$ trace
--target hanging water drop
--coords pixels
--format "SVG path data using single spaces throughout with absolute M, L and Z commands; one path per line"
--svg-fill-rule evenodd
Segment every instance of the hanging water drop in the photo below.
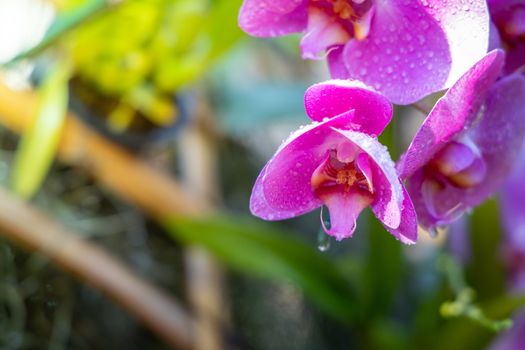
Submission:
M 317 239 L 318 241 L 318 249 L 322 252 L 327 252 L 330 247 L 331 241 L 331 237 L 325 232 L 331 228 L 330 218 L 328 211 L 324 211 L 325 207 L 323 205 L 321 208 L 320 214 L 321 226 L 319 230 Z
M 429 228 L 427 232 L 428 232 L 429 236 L 432 238 L 436 238 L 438 234 L 438 232 L 436 228 Z
M 331 243 L 331 237 L 327 234 L 325 233 L 323 228 L 321 227 L 318 234 L 318 247 L 319 251 L 324 252 L 328 251 L 330 247 Z

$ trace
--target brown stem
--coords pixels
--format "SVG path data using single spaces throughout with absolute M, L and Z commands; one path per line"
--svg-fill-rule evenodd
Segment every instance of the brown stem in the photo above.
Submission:
M 194 347 L 195 339 L 192 334 L 194 328 L 192 318 L 174 301 L 165 293 L 137 276 L 124 265 L 95 245 L 81 238 L 79 234 L 69 231 L 59 224 L 6 191 L 0 188 L 0 228 L 2 235 L 32 251 L 39 252 L 50 258 L 53 262 L 105 294 L 120 304 L 173 347 L 189 349 Z
M 58 155 L 65 162 L 86 168 L 104 185 L 121 197 L 133 203 L 154 217 L 166 217 L 174 214 L 187 215 L 200 215 L 211 210 L 207 202 L 187 193 L 173 177 L 143 160 L 139 159 L 122 148 L 106 139 L 85 125 L 70 113 L 63 130 L 63 136 L 59 146 Z M 36 96 L 31 92 L 25 92 L 15 91 L 0 82 L 0 123 L 17 133 L 22 133 L 28 125 L 37 106 Z
M 220 329 L 217 325 L 217 320 L 224 324 L 226 317 L 226 308 L 223 301 L 222 271 L 220 267 L 206 251 L 198 247 L 190 247 L 185 250 L 184 258 L 187 274 L 186 284 L 188 292 L 188 298 L 194 312 L 196 323 L 195 333 L 196 337 L 196 350 L 220 350 L 224 348 L 224 343 Z M 182 171 L 181 178 L 186 188 L 192 192 L 193 196 L 211 204 L 218 198 L 218 180 L 216 176 L 216 147 L 205 130 L 206 122 L 212 124 L 211 112 L 205 103 L 201 103 L 194 117 L 193 122 L 178 140 L 179 149 L 186 150 L 180 156 L 180 161 L 182 165 Z M 200 101 L 205 101 L 203 97 Z

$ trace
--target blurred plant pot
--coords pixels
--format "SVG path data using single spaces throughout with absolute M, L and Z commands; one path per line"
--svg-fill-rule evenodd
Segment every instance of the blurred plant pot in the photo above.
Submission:
M 100 133 L 106 137 L 130 150 L 137 151 L 146 147 L 173 139 L 185 126 L 189 119 L 189 114 L 188 109 L 190 102 L 190 98 L 182 94 L 177 94 L 173 95 L 174 116 L 172 122 L 167 125 L 161 126 L 155 124 L 146 117 L 139 111 L 135 110 L 131 123 L 123 130 L 118 130 L 111 126 L 107 116 L 120 105 L 118 96 L 109 96 L 98 92 L 95 88 L 88 86 L 77 80 L 73 79 L 70 85 L 70 96 L 69 101 L 70 109 L 83 121 L 95 129 Z

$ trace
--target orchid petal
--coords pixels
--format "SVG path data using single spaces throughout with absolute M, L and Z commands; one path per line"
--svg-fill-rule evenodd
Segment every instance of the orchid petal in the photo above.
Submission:
M 448 176 L 451 175 L 456 174 L 469 167 L 473 163 L 477 156 L 469 146 L 462 143 L 453 141 L 448 144 L 438 152 L 432 162 L 432 165 L 438 169 L 440 173 Z
M 499 48 L 503 48 L 502 45 L 502 40 L 500 35 L 499 34 L 498 29 L 495 24 L 491 21 L 489 32 L 489 51 L 491 51 Z
M 378 90 L 394 103 L 401 104 L 410 104 L 429 94 L 443 89 L 451 85 L 478 60 L 486 53 L 488 47 L 489 23 L 485 2 L 481 0 L 465 1 L 459 6 L 457 0 L 432 0 L 423 2 L 401 0 L 377 1 L 375 8 L 375 15 L 372 21 L 370 31 L 366 39 L 349 41 L 344 48 L 343 56 L 350 79 L 358 79 Z
M 525 42 L 523 38 L 525 35 L 525 2 L 522 0 L 489 0 L 488 3 L 493 22 L 499 31 L 499 37 L 507 53 L 507 59 L 504 73 L 508 74 L 525 65 Z
M 456 186 L 466 188 L 472 187 L 479 184 L 487 175 L 487 166 L 484 160 L 477 158 L 473 162 L 470 166 L 457 173 L 450 176 L 449 177 L 450 182 Z
M 402 178 L 406 178 L 426 164 L 448 143 L 474 121 L 489 91 L 490 87 L 501 72 L 504 61 L 504 56 L 502 50 L 494 50 L 477 63 L 463 76 L 447 92 L 436 104 L 416 134 L 412 142 L 398 164 L 398 170 Z
M 508 52 L 505 70 L 506 73 L 511 73 L 524 66 L 525 64 L 525 42 L 518 42 L 512 50 Z
M 255 183 L 250 202 L 250 208 L 253 214 L 267 220 L 278 220 L 297 216 L 319 207 L 322 203 L 313 193 L 311 185 L 311 178 L 314 171 L 322 161 L 329 149 L 335 149 L 341 138 L 338 134 L 334 133 L 331 127 L 350 122 L 353 117 L 351 112 L 331 119 L 322 123 L 314 123 L 295 132 L 285 141 L 266 165 Z
M 392 105 L 385 97 L 355 81 L 333 80 L 313 85 L 305 92 L 305 106 L 308 116 L 315 121 L 321 121 L 326 118 L 330 118 L 339 114 L 354 110 L 354 117 L 349 123 L 347 127 L 341 126 L 342 129 L 350 129 L 372 135 L 376 136 L 381 133 L 391 120 L 392 114 Z
M 412 201 L 407 191 L 403 186 L 403 194 L 404 198 L 401 213 L 401 220 L 399 226 L 396 228 L 385 227 L 394 237 L 400 241 L 405 244 L 412 244 L 416 243 L 417 239 L 418 229 L 417 220 L 417 216 Z
M 359 147 L 370 157 L 373 174 L 374 184 L 374 201 L 371 206 L 374 213 L 383 223 L 386 226 L 392 228 L 398 228 L 401 220 L 401 211 L 404 199 L 402 186 L 396 173 L 394 164 L 390 157 L 386 148 L 382 145 L 374 138 L 368 135 L 361 133 L 347 130 L 333 129 Z
M 362 172 L 365 177 L 367 181 L 369 191 L 372 193 L 374 192 L 373 174 L 373 170 L 368 155 L 365 153 L 360 153 L 356 160 L 356 162 L 358 169 Z
M 328 51 L 327 58 L 328 66 L 332 79 L 347 79 L 349 76 L 349 74 L 344 61 L 343 55 L 344 49 L 344 45 L 340 45 L 332 47 Z
M 437 226 L 439 221 L 437 218 L 436 210 L 434 206 L 434 202 L 429 192 L 437 192 L 438 186 L 440 184 L 434 183 L 427 183 L 422 170 L 420 169 L 413 174 L 406 182 L 406 187 L 413 205 L 416 209 L 417 214 L 417 218 L 419 225 L 425 228 L 428 228 Z M 437 186 L 434 188 L 431 186 Z
M 340 45 L 345 43 L 351 38 L 345 29 L 323 10 L 315 8 L 310 8 L 308 11 L 308 23 L 306 31 L 301 41 L 301 56 L 305 59 L 323 59 L 326 55 L 325 53 L 326 49 L 335 45 Z
M 487 99 L 485 115 L 473 132 L 473 137 L 481 152 L 485 161 L 487 172 L 485 180 L 473 188 L 466 196 L 465 200 L 472 206 L 479 204 L 498 189 L 509 174 L 520 152 L 525 136 L 525 97 L 525 77 L 518 74 L 513 74 L 502 79 L 493 86 Z
M 440 23 L 446 35 L 450 53 L 451 63 L 451 68 L 449 74 L 448 79 L 443 88 L 447 88 L 455 84 L 457 80 L 467 72 L 474 64 L 485 56 L 487 52 L 489 43 L 490 19 L 488 15 L 488 9 L 486 1 L 459 0 L 428 0 L 428 13 Z
M 502 189 L 500 197 L 502 222 L 504 227 L 508 244 L 516 249 L 522 251 L 525 255 L 525 188 L 524 184 L 525 174 L 525 148 L 521 150 L 520 156 L 514 167 L 513 171 L 506 181 Z
M 365 194 L 355 189 L 351 189 L 348 191 L 340 191 L 337 187 L 329 190 L 324 190 L 321 198 L 329 210 L 330 216 L 330 228 L 326 229 L 326 233 L 334 237 L 339 241 L 343 239 L 351 237 L 356 227 L 356 222 L 359 215 L 363 209 L 370 205 L 372 200 L 370 194 Z
M 259 37 L 274 37 L 302 31 L 306 28 L 308 20 L 307 0 L 245 0 L 240 10 L 238 21 L 239 25 L 243 30 L 251 35 Z
M 484 163 L 485 176 L 476 185 L 464 188 L 448 184 L 431 194 L 432 206 L 428 206 L 429 200 L 423 200 L 421 196 L 423 186 L 422 169 L 409 178 L 407 185 L 413 201 L 416 207 L 420 223 L 426 227 L 449 224 L 466 210 L 480 204 L 501 187 L 517 158 L 525 137 L 525 106 L 522 102 L 525 98 L 525 77 L 515 74 L 504 78 L 497 82 L 490 91 L 486 101 L 486 108 L 479 122 L 469 130 L 469 134 L 473 141 L 478 147 Z

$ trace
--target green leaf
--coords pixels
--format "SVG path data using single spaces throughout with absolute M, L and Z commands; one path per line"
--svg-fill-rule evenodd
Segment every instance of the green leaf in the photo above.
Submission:
M 242 0 L 216 0 L 213 4 L 207 27 L 205 28 L 209 33 L 212 46 L 210 57 L 211 61 L 215 59 L 226 51 L 241 38 L 245 35 L 240 29 L 238 25 L 237 18 L 239 10 L 242 4 Z
M 363 283 L 367 308 L 365 313 L 369 316 L 379 316 L 387 313 L 393 301 L 402 276 L 402 260 L 401 243 L 393 238 L 376 218 L 369 214 L 370 226 L 368 234 L 368 249 L 366 267 L 363 275 L 364 279 Z
M 68 82 L 70 74 L 70 66 L 57 63 L 49 72 L 39 91 L 39 106 L 27 130 L 22 136 L 15 158 L 11 178 L 11 184 L 14 191 L 24 198 L 29 198 L 38 190 L 52 163 L 58 146 L 67 109 L 68 97 Z
M 200 220 L 185 218 L 172 218 L 166 221 L 165 226 L 168 232 L 175 238 L 186 244 L 201 246 L 206 249 L 222 262 L 235 270 L 260 277 L 281 281 L 291 282 L 301 288 L 307 296 L 325 311 L 341 321 L 349 323 L 354 320 L 358 312 L 352 290 L 335 263 L 301 241 L 293 238 L 287 232 L 280 232 L 270 225 L 251 220 L 228 217 L 216 217 Z
M 467 271 L 467 281 L 477 293 L 478 298 L 480 301 L 501 295 L 504 291 L 505 287 L 505 273 L 500 256 L 501 226 L 499 219 L 498 204 L 495 199 L 491 199 L 475 209 L 470 219 L 471 230 L 470 231 L 470 238 L 472 249 L 472 256 Z
M 433 338 L 443 340 L 435 343 L 429 348 L 439 350 L 458 349 L 467 350 L 485 349 L 487 345 L 498 333 L 492 331 L 476 322 L 464 317 L 446 323 L 439 332 L 437 332 Z M 493 319 L 504 319 L 510 317 L 514 311 L 525 306 L 525 294 L 518 296 L 503 296 L 492 299 L 484 303 L 480 304 L 480 308 L 484 310 L 489 317 Z

